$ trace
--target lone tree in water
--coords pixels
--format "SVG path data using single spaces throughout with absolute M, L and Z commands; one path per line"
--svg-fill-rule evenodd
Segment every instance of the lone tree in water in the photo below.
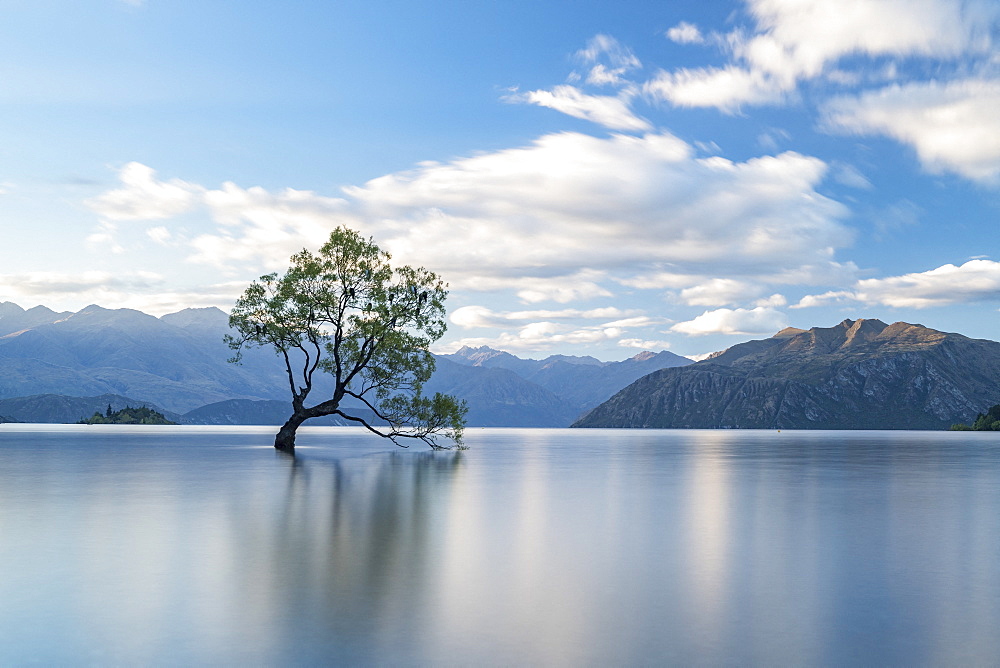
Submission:
M 423 268 L 391 267 L 389 254 L 348 228 L 337 227 L 316 255 L 305 249 L 291 258 L 291 265 L 283 277 L 273 272 L 252 283 L 237 301 L 229 317 L 229 326 L 238 333 L 225 336 L 227 344 L 237 352 L 232 361 L 238 363 L 245 347 L 272 347 L 284 363 L 292 398 L 292 414 L 276 435 L 275 448 L 293 453 L 297 428 L 311 418 L 336 414 L 404 447 L 407 439 L 421 440 L 435 449 L 461 448 L 466 404 L 448 395 L 423 396 L 422 389 L 436 367 L 428 346 L 444 334 L 446 285 L 433 273 Z M 317 372 L 329 374 L 334 382 L 332 393 L 307 406 Z M 368 411 L 377 419 L 342 408 L 344 400 Z M 440 445 L 438 437 L 450 439 L 453 445 Z

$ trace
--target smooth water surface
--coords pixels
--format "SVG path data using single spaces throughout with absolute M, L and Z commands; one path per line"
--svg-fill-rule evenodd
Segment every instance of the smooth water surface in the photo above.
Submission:
M 673 664 L 839 665 L 850 664 L 941 665 L 1000 664 L 1000 433 L 941 432 L 661 431 L 478 429 L 468 431 L 469 452 L 434 453 L 415 446 L 407 451 L 351 428 L 305 428 L 295 459 L 274 452 L 271 428 L 1 425 L 0 438 L 0 664 L 265 664 L 602 665 Z

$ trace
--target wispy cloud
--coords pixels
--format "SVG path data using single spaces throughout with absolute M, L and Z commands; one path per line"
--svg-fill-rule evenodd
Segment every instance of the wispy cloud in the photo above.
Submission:
M 618 96 L 598 95 L 590 95 L 571 85 L 559 85 L 550 90 L 537 90 L 524 93 L 507 95 L 504 99 L 510 102 L 524 102 L 550 108 L 573 117 L 593 122 L 613 130 L 644 131 L 652 129 L 651 123 L 631 112 L 629 102 L 633 96 L 633 92 L 627 91 Z
M 598 34 L 589 40 L 585 48 L 577 52 L 576 57 L 580 62 L 591 67 L 585 77 L 578 76 L 575 78 L 585 78 L 586 82 L 593 85 L 608 85 L 619 86 L 628 83 L 626 76 L 632 72 L 641 69 L 642 65 L 640 61 L 630 49 L 624 46 L 611 36 L 604 34 Z
M 683 21 L 666 31 L 667 38 L 674 42 L 682 44 L 703 44 L 706 40 L 698 27 L 691 23 Z

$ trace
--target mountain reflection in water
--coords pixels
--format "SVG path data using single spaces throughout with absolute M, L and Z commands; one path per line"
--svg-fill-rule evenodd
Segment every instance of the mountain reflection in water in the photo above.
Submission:
M 612 664 L 988 664 L 1000 662 L 1000 566 L 1000 438 L 990 433 L 884 432 L 640 431 L 493 429 L 469 431 L 470 452 L 401 451 L 351 428 L 305 428 L 296 458 L 273 452 L 268 428 L 146 428 L 4 425 L 0 436 L 0 664 L 461 664 L 607 665 Z

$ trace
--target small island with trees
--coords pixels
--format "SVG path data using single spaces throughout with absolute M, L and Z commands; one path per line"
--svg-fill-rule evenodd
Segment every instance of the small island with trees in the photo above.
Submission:
M 1000 404 L 990 407 L 986 414 L 980 413 L 971 426 L 964 423 L 955 424 L 950 427 L 951 431 L 1000 431 Z
M 177 423 L 166 419 L 164 415 L 152 409 L 143 406 L 134 408 L 129 406 L 114 412 L 109 404 L 103 416 L 99 411 L 95 411 L 94 415 L 89 418 L 81 419 L 77 424 L 121 424 L 144 425 L 176 425 Z

